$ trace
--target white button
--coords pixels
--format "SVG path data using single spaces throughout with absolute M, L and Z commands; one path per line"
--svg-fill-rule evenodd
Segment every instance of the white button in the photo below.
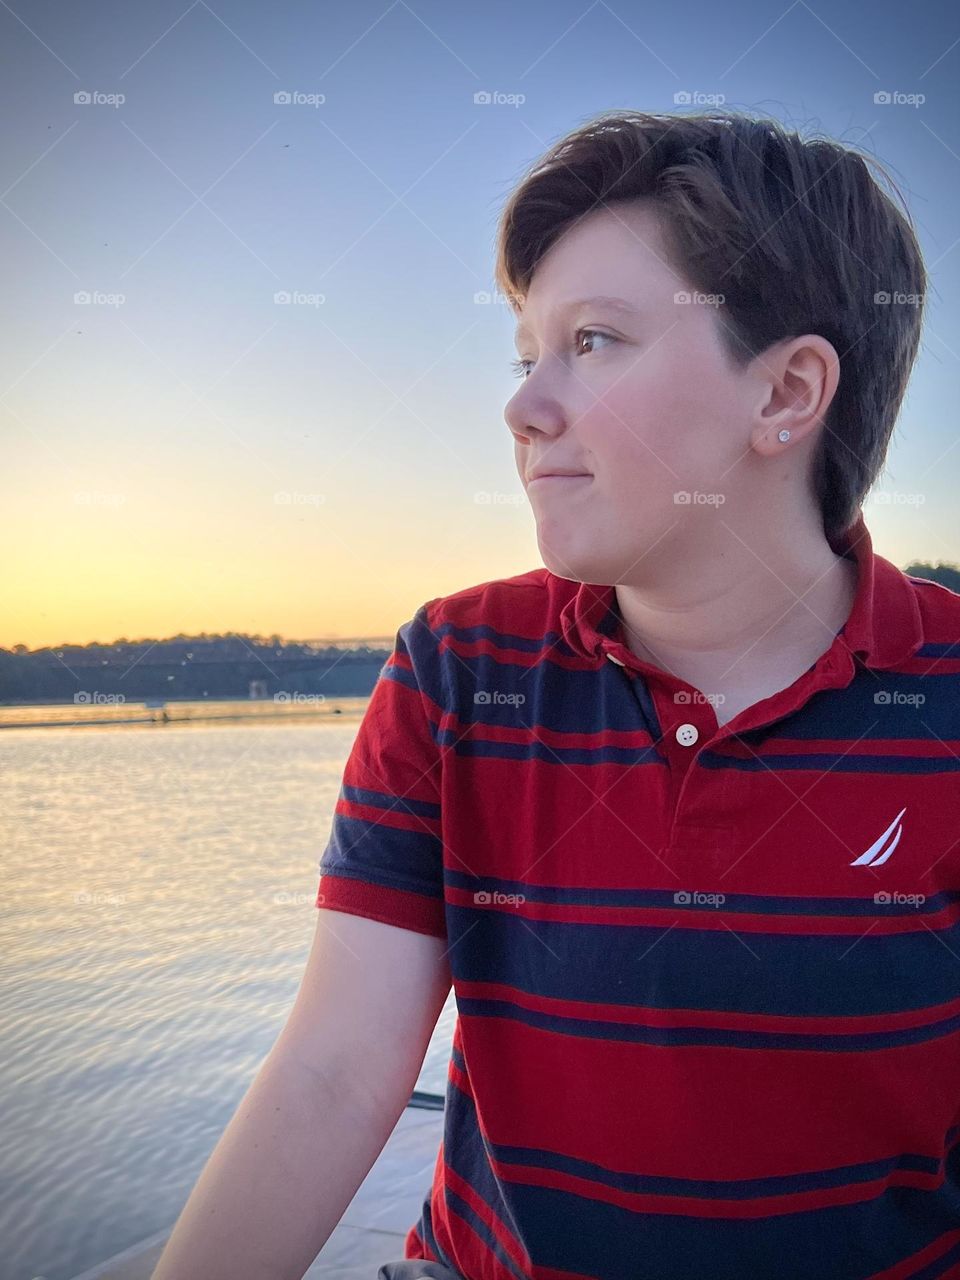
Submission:
M 685 746 L 691 746 L 695 744 L 699 737 L 699 732 L 695 725 L 686 723 L 679 726 L 675 732 L 676 739 L 679 744 Z
M 611 653 L 608 652 L 606 655 L 608 659 L 620 666 L 624 666 L 625 664 Z

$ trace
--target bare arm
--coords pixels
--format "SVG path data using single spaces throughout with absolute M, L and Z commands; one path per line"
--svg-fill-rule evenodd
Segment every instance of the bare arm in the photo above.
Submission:
M 320 910 L 313 944 L 295 1004 L 282 1031 L 202 1171 L 154 1271 L 151 1280 L 300 1280 L 333 1230 L 383 1148 L 409 1098 L 451 982 L 443 940 L 345 913 Z

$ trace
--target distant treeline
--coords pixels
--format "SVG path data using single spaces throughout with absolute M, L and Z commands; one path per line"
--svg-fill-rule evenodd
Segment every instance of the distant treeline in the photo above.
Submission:
M 318 645 L 237 633 L 203 635 L 182 635 L 160 640 L 119 640 L 111 644 L 66 645 L 32 650 L 18 644 L 11 650 L 0 649 L 0 703 L 82 702 L 105 698 L 134 702 L 146 699 L 181 699 L 271 697 L 281 693 L 322 693 L 328 696 L 370 696 L 381 668 L 391 652 L 389 647 Z M 955 564 L 915 562 L 903 568 L 906 574 L 936 581 L 960 594 L 960 568 Z
M 0 703 L 88 702 L 103 700 L 135 702 L 147 699 L 217 699 L 254 696 L 271 698 L 280 693 L 322 693 L 328 696 L 369 696 L 391 648 L 318 646 L 300 642 L 284 642 L 281 638 L 229 633 L 221 635 L 177 636 L 165 639 L 119 640 L 110 644 L 65 645 L 31 650 L 20 644 L 10 650 L 0 649 Z
M 914 562 L 904 568 L 903 572 L 911 576 L 924 578 L 938 582 L 955 592 L 960 594 L 960 569 L 957 565 L 940 562 L 936 566 L 925 562 Z

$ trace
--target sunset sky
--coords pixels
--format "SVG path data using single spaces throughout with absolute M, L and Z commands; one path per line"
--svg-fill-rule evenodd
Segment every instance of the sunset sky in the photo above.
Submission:
M 920 495 L 913 503 L 868 502 L 867 519 L 877 551 L 901 565 L 913 559 L 960 561 L 958 405 L 960 208 L 960 32 L 947 6 L 923 6 L 923 21 L 907 23 L 900 3 L 826 8 L 805 4 L 692 5 L 681 23 L 674 6 L 498 2 L 466 7 L 438 3 L 286 4 L 281 13 L 251 2 L 69 5 L 40 1 L 0 10 L 0 107 L 4 117 L 0 217 L 4 271 L 0 371 L 5 568 L 0 646 L 47 644 L 236 630 L 303 638 L 391 635 L 423 600 L 540 565 L 532 516 L 516 473 L 502 407 L 513 391 L 513 318 L 504 303 L 474 300 L 491 289 L 496 216 L 516 180 L 549 144 L 594 113 L 621 106 L 673 112 L 678 91 L 725 95 L 725 106 L 761 112 L 866 148 L 893 174 L 913 214 L 932 281 L 923 345 L 879 490 Z M 926 97 L 920 105 L 874 102 L 877 91 Z M 482 91 L 526 99 L 475 104 Z

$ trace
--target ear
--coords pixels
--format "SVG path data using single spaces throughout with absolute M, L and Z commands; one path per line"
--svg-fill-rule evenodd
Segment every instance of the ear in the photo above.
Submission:
M 839 384 L 839 359 L 833 345 L 821 335 L 807 334 L 774 344 L 755 359 L 756 373 L 761 392 L 751 432 L 751 447 L 763 456 L 775 456 L 803 441 L 822 426 Z M 781 431 L 789 431 L 789 437 L 785 442 L 779 438 Z

